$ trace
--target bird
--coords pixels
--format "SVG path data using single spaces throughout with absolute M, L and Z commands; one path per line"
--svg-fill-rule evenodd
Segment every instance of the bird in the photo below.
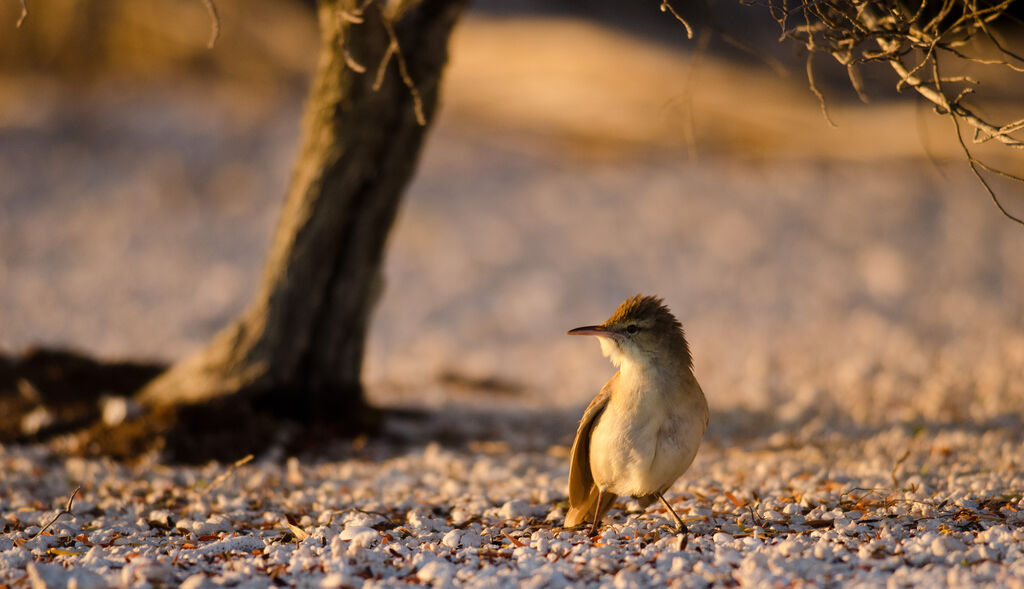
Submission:
M 587 521 L 591 522 L 589 536 L 595 536 L 606 514 L 618 496 L 633 497 L 643 509 L 659 499 L 675 522 L 675 531 L 684 538 L 688 528 L 663 495 L 693 462 L 708 424 L 709 414 L 705 396 L 693 372 L 692 357 L 681 324 L 660 297 L 637 294 L 622 303 L 605 323 L 571 329 L 567 334 L 597 336 L 603 353 L 618 369 L 587 407 L 579 424 L 570 454 L 569 504 L 564 523 L 565 528 L 575 528 Z

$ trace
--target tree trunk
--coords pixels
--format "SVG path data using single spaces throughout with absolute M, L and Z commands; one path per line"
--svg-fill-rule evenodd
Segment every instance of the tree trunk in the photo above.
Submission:
M 198 353 L 177 364 L 141 391 L 137 399 L 151 407 L 214 405 L 223 424 L 249 416 L 252 403 L 277 415 L 359 423 L 370 418 L 359 380 L 370 313 L 381 288 L 380 274 L 384 247 L 403 191 L 414 171 L 429 121 L 433 120 L 450 33 L 467 0 L 320 0 L 318 12 L 322 38 L 319 61 L 304 115 L 301 149 L 268 259 L 260 292 L 245 312 Z

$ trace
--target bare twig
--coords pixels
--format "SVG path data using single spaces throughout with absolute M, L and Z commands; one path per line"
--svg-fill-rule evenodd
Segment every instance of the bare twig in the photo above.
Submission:
M 72 511 L 75 498 L 79 492 L 81 487 L 79 486 L 74 489 L 67 502 L 65 508 L 60 511 L 34 535 L 29 539 L 34 539 L 40 535 L 55 523 L 57 522 L 60 517 L 66 514 L 69 515 L 73 515 Z
M 869 98 L 866 93 L 863 85 L 863 81 L 859 70 L 856 65 L 852 63 L 847 63 L 847 73 L 852 86 L 857 94 L 859 99 L 864 103 L 870 102 Z
M 1024 142 L 1013 138 L 1004 128 L 995 126 L 984 121 L 969 109 L 958 103 L 954 105 L 944 94 L 909 72 L 899 59 L 892 59 L 887 62 L 904 83 L 914 89 L 920 95 L 946 113 L 953 113 L 971 125 L 1010 147 L 1015 148 L 1024 148 Z M 885 48 L 886 42 L 880 39 L 877 42 Z M 935 80 L 932 82 L 941 82 L 941 80 Z
M 349 51 L 343 49 L 343 53 L 346 64 L 348 67 L 357 73 L 362 74 L 366 73 L 366 67 L 361 64 L 353 58 Z
M 809 87 L 811 91 L 818 99 L 822 113 L 825 119 L 831 127 L 837 127 L 837 126 L 830 116 L 824 96 L 817 87 L 814 80 L 812 60 L 814 54 L 810 51 L 807 55 L 806 64 L 806 70 Z
M 338 13 L 339 18 L 343 21 L 355 24 L 361 24 L 364 22 L 361 11 L 350 12 L 343 9 L 339 8 Z
M 28 16 L 27 0 L 20 0 L 21 12 L 19 17 L 16 23 L 16 28 L 20 28 Z
M 207 48 L 212 49 L 215 45 L 216 41 L 219 39 L 221 26 L 218 12 L 213 0 L 201 0 L 210 15 L 211 21 L 211 35 L 208 41 Z
M 689 24 L 671 5 L 668 0 L 662 0 L 660 7 L 661 12 L 670 12 L 684 27 L 686 31 L 688 40 L 693 38 L 693 29 Z
M 382 88 L 388 68 L 393 58 L 397 64 L 400 78 L 412 98 L 414 114 L 419 125 L 426 126 L 427 122 L 422 99 L 418 89 L 409 71 L 408 65 L 402 52 L 394 26 L 394 22 L 398 17 L 387 12 L 383 0 L 364 0 L 359 6 L 350 11 L 340 9 L 336 15 L 339 25 L 338 41 L 341 45 L 346 66 L 358 74 L 365 74 L 367 70 L 366 66 L 356 60 L 344 46 L 346 25 L 365 25 L 365 10 L 375 3 L 380 13 L 381 23 L 389 38 L 389 43 L 377 66 L 372 87 L 375 92 Z
M 1024 73 L 1024 68 L 1003 60 L 979 58 L 965 54 L 954 48 L 947 48 L 947 51 L 963 60 L 984 65 L 997 65 L 1006 67 L 1016 72 Z
M 391 59 L 397 50 L 397 43 L 391 42 L 386 49 L 384 54 L 379 63 L 373 86 L 374 92 L 379 91 L 383 84 L 387 69 L 387 67 L 390 63 Z
M 377 3 L 381 13 L 382 23 L 390 39 L 390 43 L 381 67 L 378 73 L 378 79 L 374 88 L 378 88 L 382 80 L 381 72 L 392 54 L 395 58 L 399 69 L 399 73 L 402 81 L 409 91 L 413 101 L 413 107 L 417 122 L 421 126 L 426 126 L 427 123 L 420 94 L 409 73 L 406 61 L 401 51 L 393 24 L 380 3 Z
M 896 90 L 909 87 L 939 114 L 951 118 L 971 169 L 1002 213 L 1014 221 L 1021 221 L 1005 209 L 982 174 L 983 169 L 1023 183 L 1022 179 L 988 166 L 972 155 L 963 136 L 961 122 L 973 129 L 973 143 L 997 143 L 1012 149 L 1024 149 L 1024 119 L 998 125 L 982 115 L 977 105 L 979 81 L 969 76 L 940 76 L 937 69 L 940 58 L 947 56 L 968 63 L 1004 66 L 1007 72 L 1024 73 L 1024 57 L 1013 52 L 991 29 L 991 23 L 1004 17 L 1013 18 L 1009 13 L 1013 0 L 994 0 L 982 3 L 974 0 L 822 0 L 740 0 L 747 3 L 765 6 L 781 28 L 782 36 L 801 43 L 808 52 L 807 73 L 810 90 L 818 99 L 827 115 L 821 93 L 815 85 L 811 57 L 815 53 L 829 54 L 848 69 L 851 84 L 863 100 L 864 96 L 856 67 L 863 63 L 878 62 L 887 64 L 897 76 Z M 993 50 L 996 57 L 971 55 L 979 46 Z M 967 105 L 968 96 L 976 103 Z
M 902 464 L 908 459 L 911 453 L 910 449 L 907 449 L 904 453 L 894 464 L 891 470 L 890 474 L 893 484 L 894 488 L 899 488 L 899 485 L 897 475 L 897 471 Z
M 211 491 L 215 487 L 227 480 L 238 468 L 253 460 L 254 456 L 252 453 L 231 464 L 224 472 L 219 475 L 208 485 L 203 489 L 200 495 L 205 495 Z
M 971 153 L 961 134 L 961 130 L 958 117 L 955 114 L 952 119 L 955 126 L 956 134 L 959 143 L 967 159 L 971 170 L 977 179 L 983 186 L 995 205 L 1004 216 L 1020 225 L 1024 226 L 1024 219 L 1011 214 L 1002 204 L 998 197 L 978 168 L 981 167 L 987 170 L 995 172 L 1001 175 L 1024 181 L 1023 179 L 1008 174 L 992 168 L 979 162 Z

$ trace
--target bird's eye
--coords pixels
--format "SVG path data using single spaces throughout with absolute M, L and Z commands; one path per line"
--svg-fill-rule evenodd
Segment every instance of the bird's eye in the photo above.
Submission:
M 636 334 L 639 330 L 638 326 L 636 325 L 630 325 L 626 328 L 626 332 L 631 335 Z

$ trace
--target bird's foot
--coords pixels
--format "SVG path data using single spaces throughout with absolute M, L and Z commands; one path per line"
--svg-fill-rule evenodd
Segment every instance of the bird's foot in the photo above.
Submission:
M 685 549 L 688 543 L 689 530 L 685 524 L 681 526 L 668 523 L 662 523 L 656 529 L 660 531 L 664 530 L 669 533 L 677 535 L 679 539 L 679 545 L 677 549 L 681 550 Z
M 656 526 L 656 530 L 659 532 L 664 532 L 678 535 L 679 531 L 678 527 L 669 523 L 662 523 Z

